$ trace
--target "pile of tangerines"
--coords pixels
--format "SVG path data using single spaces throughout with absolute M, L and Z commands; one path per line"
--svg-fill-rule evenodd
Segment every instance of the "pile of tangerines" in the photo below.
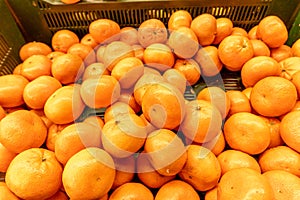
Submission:
M 19 52 L 21 62 L 11 74 L 0 76 L 0 170 L 5 176 L 5 182 L 0 182 L 0 199 L 53 200 L 71 199 L 76 200 L 138 200 L 173 200 L 186 199 L 225 200 L 258 199 L 265 200 L 300 199 L 300 38 L 291 46 L 287 46 L 288 32 L 284 23 L 276 16 L 267 16 L 248 32 L 241 28 L 235 27 L 229 18 L 216 18 L 209 14 L 201 14 L 193 19 L 187 11 L 178 10 L 170 16 L 167 26 L 158 19 L 145 20 L 137 29 L 130 27 L 120 28 L 119 24 L 109 19 L 97 19 L 90 24 L 88 33 L 81 38 L 69 30 L 60 30 L 53 35 L 50 45 L 40 42 L 30 42 L 23 45 Z M 233 71 L 240 74 L 244 90 L 227 90 L 219 85 L 209 84 L 192 99 L 185 98 L 186 89 L 202 81 L 214 79 L 221 83 L 223 70 Z M 94 110 L 93 114 L 86 114 L 87 110 Z M 97 115 L 102 110 L 103 116 Z

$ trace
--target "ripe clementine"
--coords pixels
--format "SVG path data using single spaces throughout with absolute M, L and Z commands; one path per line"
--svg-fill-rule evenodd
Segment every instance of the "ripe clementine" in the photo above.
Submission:
M 216 21 L 217 29 L 215 39 L 214 38 L 213 44 L 218 44 L 226 37 L 230 35 L 231 35 L 233 27 L 233 21 L 232 23 L 231 19 L 224 17 L 219 17 L 221 18 L 217 18 Z
M 216 137 L 219 133 L 221 129 L 222 121 L 222 117 L 217 107 L 210 102 L 203 100 L 194 100 L 186 103 L 186 109 L 185 116 L 180 128 L 185 136 L 191 140 L 200 143 L 207 142 L 211 140 Z
M 252 40 L 256 40 L 257 38 L 256 32 L 257 32 L 258 25 L 256 25 L 252 27 L 248 32 L 248 38 Z
M 217 185 L 219 180 L 221 176 L 221 169 L 218 161 L 215 155 L 209 150 L 199 145 L 189 145 L 187 148 L 187 159 L 186 163 L 184 167 L 179 174 L 179 177 L 184 181 L 188 183 L 193 186 L 196 190 L 201 191 L 206 191 L 211 189 Z
M 273 191 L 271 186 L 267 179 L 260 173 L 252 169 L 248 168 L 236 168 L 238 169 L 233 169 L 224 174 L 221 178 L 217 188 L 218 200 L 227 200 L 248 199 L 246 198 L 261 200 L 269 200 L 274 199 Z
M 180 27 L 187 27 L 189 28 L 192 21 L 192 17 L 190 13 L 188 11 L 184 10 L 176 10 L 176 11 L 172 13 L 168 20 L 168 29 L 172 31 L 172 30 L 176 30 Z
M 90 33 L 85 34 L 82 38 L 81 37 L 80 43 L 91 47 L 93 49 L 95 49 L 97 47 L 98 43 L 97 41 L 96 43 L 96 41 Z
M 0 172 L 6 172 L 8 167 L 13 159 L 17 154 L 8 150 L 7 148 L 0 143 Z
M 186 162 L 187 156 L 185 149 L 184 144 L 180 138 L 172 131 L 167 129 L 159 129 L 149 134 L 145 142 L 144 148 L 145 152 L 149 155 L 149 160 L 152 165 L 159 174 L 166 176 L 173 176 L 179 173 L 182 169 Z
M 138 28 L 138 40 L 141 45 L 145 48 L 152 44 L 157 43 L 164 43 L 167 41 L 168 33 L 168 32 L 163 22 L 158 19 L 153 19 L 148 19 L 142 22 Z
M 167 70 L 163 73 L 163 76 L 166 80 L 169 83 L 173 85 L 183 94 L 185 93 L 187 80 L 186 79 L 183 73 L 178 70 L 179 69 L 172 68 Z
M 176 59 L 175 63 L 173 67 L 173 68 L 178 70 L 184 75 L 187 80 L 187 85 L 193 85 L 197 83 L 200 78 L 201 74 L 201 72 L 199 64 L 193 59 Z
M 114 200 L 137 199 L 150 200 L 154 200 L 154 197 L 151 191 L 144 185 L 140 183 L 134 182 L 130 182 L 122 185 L 113 191 L 109 198 L 109 200 Z
M 198 194 L 193 187 L 189 184 L 183 181 L 179 180 L 173 180 L 165 184 L 160 188 L 156 194 L 155 199 L 156 200 L 166 200 L 164 199 L 173 200 L 183 199 L 196 200 L 200 200 L 200 198 Z
M 72 45 L 80 42 L 79 38 L 73 31 L 65 29 L 61 29 L 63 30 L 56 31 L 52 37 L 51 40 L 51 45 L 54 51 L 58 51 L 66 53 L 70 46 L 72 46 Z
M 254 57 L 259 56 L 270 56 L 271 54 L 271 52 L 269 48 L 262 40 L 254 39 L 250 39 L 250 41 L 253 47 L 254 55 L 253 55 Z
M 45 55 L 45 56 L 52 52 L 52 49 L 46 43 L 34 41 L 32 42 L 28 42 L 22 45 L 19 50 L 19 56 L 22 62 L 23 61 L 24 61 L 29 57 L 33 55 Z
M 300 57 L 289 57 L 279 62 L 280 66 L 281 66 L 282 70 L 281 76 L 289 80 L 291 80 L 292 76 L 297 72 L 300 71 Z
M 250 101 L 253 108 L 256 112 L 264 116 L 270 117 L 274 117 L 282 115 L 290 111 L 294 106 L 296 102 L 297 98 L 297 92 L 296 88 L 293 83 L 286 79 L 281 77 L 269 76 L 258 81 L 254 86 L 251 93 L 250 97 Z
M 57 134 L 55 142 L 55 147 L 54 147 L 57 160 L 64 165 L 66 165 L 67 161 L 75 154 L 81 150 L 88 147 L 100 147 L 101 143 L 101 133 L 100 129 L 96 129 L 93 125 L 86 123 L 82 122 L 78 122 L 65 127 L 59 134 Z
M 103 43 L 108 43 L 112 41 L 117 40 L 120 38 L 120 27 L 118 23 L 112 20 L 108 19 L 97 19 L 90 23 L 89 28 L 89 32 L 96 42 L 100 44 Z
M 113 159 L 107 152 L 102 149 L 94 147 L 90 147 L 80 151 L 71 157 L 65 166 L 62 176 L 62 180 L 64 188 L 68 196 L 72 199 L 99 199 L 108 193 L 112 186 L 115 176 L 116 172 Z
M 120 89 L 121 91 L 120 85 L 118 81 L 115 77 L 108 75 L 103 75 L 96 79 L 88 79 L 84 81 L 83 82 L 80 89 L 80 95 L 82 99 L 86 105 L 92 108 L 103 108 L 108 106 L 116 102 L 120 95 Z
M 0 182 L 0 199 L 3 200 L 20 200 L 20 198 L 15 195 L 7 186 L 5 182 Z
M 130 45 L 135 45 L 139 44 L 138 37 L 138 32 L 136 28 L 130 27 L 123 27 L 122 29 L 121 27 L 120 34 L 120 41 L 124 42 Z
M 47 150 L 43 148 L 32 148 L 22 152 L 15 157 L 9 166 L 5 176 L 5 181 L 9 189 L 19 197 L 23 199 L 44 199 L 48 198 L 52 196 L 58 191 L 61 186 L 62 182 L 62 167 L 56 159 L 54 152 Z
M 228 144 L 232 149 L 239 150 L 252 155 L 262 153 L 269 146 L 270 142 L 270 130 L 267 124 L 263 119 L 256 115 L 251 113 L 245 112 L 240 112 L 232 115 L 225 121 L 224 128 L 224 133 L 225 139 Z
M 219 154 L 217 158 L 220 164 L 222 172 L 222 176 L 223 175 L 227 172 L 233 169 L 247 167 L 245 168 L 250 168 L 260 173 L 261 173 L 261 170 L 259 165 L 255 158 L 246 153 L 243 152 L 238 150 L 229 149 L 224 151 L 220 154 Z
M 287 146 L 279 146 L 272 148 L 268 149 L 260 155 L 258 161 L 261 168 L 262 172 L 264 172 L 272 170 L 284 170 L 293 174 L 299 177 L 300 176 L 300 172 L 299 168 L 300 164 L 300 156 L 298 152 L 294 150 Z
M 46 146 L 48 150 L 55 151 L 55 144 L 57 136 L 58 135 L 59 135 L 64 128 L 70 125 L 71 124 L 60 124 L 62 125 L 56 124 L 52 124 L 49 128 L 48 126 L 48 130 L 46 142 Z
M 202 143 L 201 145 L 206 148 L 211 150 L 213 154 L 214 153 L 217 157 L 225 148 L 226 143 L 223 132 L 221 130 L 220 132 L 216 137 L 211 140 L 207 142 Z
M 96 79 L 100 77 L 102 75 L 110 75 L 110 71 L 105 67 L 103 63 L 96 62 L 94 63 L 93 63 L 87 66 L 84 71 L 82 78 L 83 81 L 90 78 L 96 78 Z
M 266 77 L 271 76 L 278 76 L 280 75 L 282 71 L 280 66 L 278 62 L 274 59 L 270 57 L 266 56 L 258 56 L 252 58 L 246 62 L 243 66 L 241 70 L 241 74 L 242 82 L 245 87 L 252 87 L 260 80 Z
M 300 57 L 300 39 L 297 40 L 293 43 L 291 48 L 292 48 L 293 57 L 294 56 Z
M 122 102 L 127 104 L 133 109 L 135 113 L 139 113 L 141 111 L 141 107 L 137 102 L 134 97 L 134 95 L 133 91 L 130 90 L 132 89 L 126 90 L 123 89 L 121 92 L 120 96 L 118 100 L 118 102 Z
M 76 43 L 69 47 L 67 53 L 77 55 L 83 60 L 86 65 L 89 65 L 95 62 L 96 62 L 96 54 L 92 47 L 89 46 L 81 43 Z
M 26 78 L 21 75 L 11 74 L 7 75 L 0 76 L 0 105 L 3 107 L 15 107 L 20 106 L 24 104 L 23 93 L 25 87 L 29 82 Z
M 275 60 L 279 62 L 285 59 L 293 56 L 293 53 L 291 47 L 290 47 L 286 45 L 281 45 L 280 47 L 276 48 L 271 48 L 271 49 L 270 53 L 271 52 L 270 56 L 275 59 Z
M 192 21 L 190 27 L 193 30 L 197 37 L 200 45 L 203 46 L 211 45 L 213 42 L 217 33 L 217 23 L 216 19 L 213 15 L 206 13 L 198 15 L 196 18 L 195 17 Z
M 233 27 L 232 30 L 231 35 L 241 36 L 248 37 L 248 35 L 247 31 L 243 28 L 239 27 Z
M 85 105 L 81 98 L 80 93 L 80 88 L 81 86 L 77 84 L 74 85 L 64 86 L 58 89 L 49 97 L 44 106 L 44 111 L 47 118 L 53 122 L 57 124 L 65 124 L 73 122 L 81 115 L 85 107 Z
M 112 119 L 115 119 L 119 116 L 117 115 L 122 115 L 135 114 L 134 110 L 126 103 L 117 101 L 105 109 L 104 118 L 104 122 L 107 122 Z
M 27 149 L 35 147 L 40 147 L 44 142 L 46 138 L 47 134 L 47 129 L 44 123 L 40 117 L 36 114 L 27 110 L 19 110 L 9 114 L 0 121 L 0 142 L 10 151 L 15 153 L 19 153 Z
M 114 181 L 112 187 L 113 190 L 120 186 L 124 184 L 132 181 L 135 175 L 136 169 L 135 170 L 136 166 L 135 159 L 134 155 L 124 158 L 113 158 L 115 165 L 116 173 Z
M 288 31 L 286 26 L 282 20 L 277 16 L 273 15 L 270 15 L 265 17 L 260 21 L 258 25 L 256 34 L 258 39 L 260 39 L 266 43 L 270 48 L 275 48 L 279 47 L 285 43 L 287 41 L 288 37 Z M 280 33 L 282 34 L 277 34 Z
M 238 71 L 242 69 L 243 64 L 253 57 L 254 53 L 253 47 L 252 44 L 248 38 L 244 36 L 232 35 L 230 35 L 221 41 L 218 48 L 218 54 L 221 61 L 225 66 L 228 69 L 232 71 Z
M 268 147 L 269 148 L 275 147 L 278 146 L 283 145 L 284 143 L 281 137 L 280 132 L 280 127 L 281 121 L 277 118 L 271 117 L 267 117 L 259 116 L 266 121 L 270 129 L 271 137 L 270 143 Z

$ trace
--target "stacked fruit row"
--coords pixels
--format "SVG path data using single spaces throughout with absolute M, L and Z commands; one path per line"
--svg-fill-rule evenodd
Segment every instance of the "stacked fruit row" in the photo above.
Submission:
M 300 80 L 300 39 L 291 47 L 287 46 L 288 31 L 281 19 L 275 16 L 268 16 L 249 31 L 234 26 L 229 18 L 216 18 L 209 14 L 201 14 L 193 19 L 187 11 L 179 10 L 171 14 L 167 27 L 158 19 L 145 20 L 137 29 L 130 27 L 120 27 L 114 20 L 100 19 L 89 24 L 89 32 L 81 39 L 71 30 L 60 30 L 53 35 L 51 45 L 38 42 L 30 42 L 23 45 L 19 51 L 21 62 L 11 74 L 0 77 L 0 171 L 5 173 L 5 182 L 0 183 L 0 199 L 75 199 L 93 200 L 141 199 L 145 200 L 186 199 L 226 200 L 235 199 L 298 199 L 300 195 L 300 114 L 299 110 Z M 240 72 L 244 90 L 224 90 L 221 84 L 223 68 L 230 71 Z M 208 78 L 219 85 L 209 84 L 191 100 L 185 99 L 186 89 Z M 96 115 L 82 116 L 86 109 L 91 110 L 105 109 L 103 119 Z

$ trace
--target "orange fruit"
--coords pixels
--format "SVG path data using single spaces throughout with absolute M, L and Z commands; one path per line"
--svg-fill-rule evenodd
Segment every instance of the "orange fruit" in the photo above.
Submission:
M 78 122 L 67 126 L 56 136 L 54 149 L 57 160 L 64 165 L 65 165 L 70 158 L 75 154 L 81 150 L 88 147 L 100 147 L 101 143 L 101 133 L 100 129 L 96 129 L 93 125 L 86 123 L 82 122 Z
M 270 130 L 268 125 L 263 119 L 256 115 L 251 113 L 245 112 L 240 112 L 232 115 L 225 121 L 224 128 L 224 133 L 225 139 L 229 146 L 233 149 L 242 151 L 251 155 L 262 153 L 268 147 L 270 143 Z
M 296 88 L 293 83 L 286 79 L 281 77 L 271 76 L 262 79 L 257 82 L 253 87 L 250 98 L 251 105 L 256 112 L 264 116 L 270 117 L 274 117 L 282 115 L 290 111 L 294 106 L 296 102 L 297 98 L 297 92 Z
M 174 86 L 170 84 L 165 82 L 151 84 L 144 94 L 142 101 L 142 110 L 145 117 L 148 121 L 156 127 L 161 128 L 173 129 L 180 125 L 183 120 L 185 113 L 185 108 L 184 97 L 180 91 Z
M 139 43 L 138 40 L 138 32 L 136 28 L 130 27 L 123 27 L 122 29 L 121 27 L 120 34 L 120 38 L 119 40 L 126 43 L 130 45 L 135 45 Z
M 76 84 L 74 85 L 64 86 L 58 89 L 49 97 L 44 106 L 44 112 L 47 118 L 53 122 L 53 123 L 60 124 L 65 124 L 70 123 L 76 120 L 82 113 L 85 107 L 84 103 L 81 98 L 80 95 L 80 85 Z
M 95 48 L 96 54 L 96 56 L 97 62 L 104 63 L 104 53 L 107 45 L 105 43 L 104 45 L 100 45 Z
M 190 13 L 188 11 L 184 10 L 176 10 L 176 11 L 172 13 L 168 20 L 168 29 L 172 31 L 172 30 L 176 30 L 181 27 L 187 27 L 189 28 L 192 21 L 192 17 Z
M 186 162 L 187 156 L 184 144 L 180 138 L 172 131 L 167 129 L 159 129 L 149 134 L 145 142 L 144 148 L 145 152 L 149 155 L 149 160 L 151 164 L 158 173 L 165 176 L 173 176 L 179 173 L 182 169 Z
M 134 52 L 134 55 L 135 57 L 141 59 L 139 60 L 143 60 L 143 58 L 144 48 L 140 45 L 136 44 L 138 45 L 132 45 L 132 48 Z
M 51 76 L 40 76 L 27 84 L 24 89 L 23 94 L 23 98 L 27 106 L 34 109 L 40 109 L 44 108 L 44 105 L 48 98 L 58 89 L 62 87 L 61 83 L 58 80 Z
M 279 47 L 285 43 L 287 41 L 288 37 L 288 31 L 283 21 L 277 16 L 273 15 L 271 15 L 264 17 L 259 23 L 257 29 L 256 36 L 257 34 L 257 39 L 261 39 L 263 41 L 271 48 L 275 48 Z M 282 34 L 277 34 L 280 33 Z
M 98 58 L 98 62 L 103 62 L 105 67 L 110 71 L 112 71 L 112 70 L 117 63 L 121 60 L 128 57 L 134 57 L 135 55 L 132 46 L 124 42 L 118 41 L 114 41 L 106 46 L 104 49 L 103 55 L 102 56 L 102 60 Z M 101 49 L 99 48 L 97 52 L 101 59 Z
M 270 143 L 268 147 L 269 148 L 275 147 L 278 146 L 283 145 L 284 143 L 281 137 L 280 132 L 280 127 L 281 121 L 279 119 L 271 117 L 267 117 L 259 116 L 266 121 L 270 129 L 271 137 Z
M 256 32 L 257 32 L 258 25 L 256 25 L 252 27 L 248 32 L 248 38 L 252 40 L 256 40 L 257 38 Z
M 64 124 L 60 125 L 56 124 L 52 124 L 49 128 L 48 126 L 48 130 L 46 142 L 46 146 L 48 150 L 55 151 L 55 144 L 57 136 L 60 134 L 63 129 L 70 125 L 71 124 Z
M 233 169 L 224 174 L 221 178 L 217 188 L 218 200 L 229 200 L 246 199 L 269 200 L 274 199 L 274 196 L 272 188 L 266 177 L 254 170 L 249 168 L 236 168 L 238 169 Z
M 225 148 L 226 143 L 223 132 L 221 130 L 220 132 L 216 137 L 211 140 L 207 142 L 202 143 L 201 145 L 206 148 L 212 151 L 212 153 L 214 153 L 217 157 Z
M 48 200 L 68 200 L 69 199 L 65 193 L 61 191 L 58 191 L 58 192 L 49 198 L 45 199 Z
M 93 49 L 94 49 L 98 46 L 98 42 L 96 42 L 96 41 L 90 33 L 86 33 L 80 40 L 80 43 L 91 47 Z
M 246 153 L 236 150 L 230 149 L 224 151 L 217 156 L 217 158 L 220 164 L 222 172 L 222 176 L 223 175 L 227 172 L 233 169 L 240 168 L 250 168 L 260 173 L 261 173 L 261 170 L 259 165 L 255 158 Z
M 286 45 L 281 45 L 280 47 L 276 48 L 272 48 L 270 52 L 271 52 L 270 56 L 275 59 L 275 60 L 279 62 L 285 59 L 293 56 L 293 53 L 291 47 L 290 47 Z
M 120 186 L 114 190 L 113 191 L 109 198 L 109 200 L 124 200 L 137 199 L 150 200 L 154 200 L 154 197 L 152 193 L 147 187 L 140 183 L 134 182 L 128 182 L 130 183 L 126 183 Z
M 239 27 L 233 27 L 232 30 L 231 35 L 241 36 L 248 37 L 248 35 L 247 31 L 243 28 Z
M 241 112 L 251 112 L 252 108 L 251 107 L 250 102 L 248 98 L 245 94 L 238 90 L 229 90 L 227 91 L 226 92 L 227 97 L 228 96 L 230 103 L 229 102 L 230 106 L 229 112 L 227 116 L 233 115 L 233 114 Z
M 54 51 L 48 54 L 47 55 L 48 58 L 53 62 L 55 59 L 56 58 L 60 56 L 66 54 L 63 52 L 58 51 Z
M 168 69 L 173 67 L 175 60 L 174 54 L 173 53 L 171 49 L 167 45 L 159 43 L 153 43 L 155 44 L 148 45 L 145 49 L 143 55 L 143 60 L 146 65 L 153 68 L 158 70 L 162 72 Z
M 283 170 L 272 170 L 264 173 L 263 172 L 263 176 L 267 179 L 271 186 L 273 190 L 274 195 L 274 199 L 277 200 L 284 199 L 295 200 L 300 198 L 300 178 L 290 173 Z
M 16 66 L 15 67 L 13 70 L 12 74 L 17 75 L 21 75 L 22 64 L 24 63 L 20 63 Z
M 241 70 L 241 76 L 242 82 L 245 87 L 252 87 L 260 80 L 266 77 L 271 76 L 279 76 L 281 73 L 281 68 L 278 62 L 274 59 L 270 57 L 266 56 L 258 56 L 252 58 L 246 62 L 243 66 Z
M 116 171 L 114 167 L 114 162 L 111 156 L 107 152 L 102 149 L 94 147 L 90 147 L 80 151 L 71 157 L 65 166 L 62 176 L 62 180 L 64 188 L 66 192 L 70 199 L 99 199 L 108 193 L 112 186 L 115 177 Z
M 112 20 L 108 19 L 98 19 L 96 20 L 95 20 L 89 24 L 89 32 L 96 42 L 100 44 L 103 43 L 108 43 L 115 40 L 118 40 L 120 36 L 120 27 L 118 23 Z
M 8 113 L 6 113 L 6 112 L 2 106 L 0 104 L 0 122 L 2 118 L 3 119 Z
M 53 61 L 51 69 L 52 76 L 58 80 L 63 84 L 70 84 L 76 82 L 82 75 L 84 71 L 84 64 L 81 58 L 77 55 L 67 53 L 58 57 Z
M 7 148 L 0 143 L 0 172 L 6 172 L 8 167 L 13 159 L 17 154 L 8 150 Z
M 283 140 L 285 143 L 287 145 L 292 148 L 298 152 L 300 152 L 300 148 L 299 143 L 300 145 L 299 127 L 299 123 L 300 119 L 299 120 L 300 112 L 298 111 L 292 111 L 294 112 L 289 112 L 289 113 L 285 115 L 281 121 L 280 126 L 280 135 Z
M 73 31 L 65 29 L 63 29 L 55 32 L 51 39 L 51 45 L 54 51 L 58 51 L 66 53 L 70 46 L 72 46 L 72 45 L 80 42 L 79 38 Z
M 244 89 L 243 88 L 242 92 L 242 94 L 243 92 L 250 101 L 251 90 L 252 92 L 252 87 L 248 87 Z
M 32 55 L 23 62 L 21 69 L 21 75 L 22 75 L 30 81 L 33 80 L 38 77 L 44 75 L 51 75 L 51 69 L 52 63 L 50 59 L 45 55 Z
M 36 114 L 27 110 L 19 110 L 9 114 L 0 121 L 0 142 L 10 151 L 15 153 L 19 153 L 27 149 L 35 147 L 40 147 L 44 142 L 46 138 L 47 134 L 47 129 L 44 123 L 40 117 Z
M 215 105 L 210 102 L 203 100 L 192 100 L 186 104 L 186 110 L 184 119 L 180 126 L 180 128 L 184 135 L 191 140 L 200 143 L 207 142 L 211 140 L 216 137 L 219 133 L 221 129 L 222 121 L 222 117 L 218 109 Z
M 213 15 L 206 13 L 199 15 L 192 20 L 190 27 L 194 32 L 196 35 L 198 39 L 199 44 L 202 46 L 207 46 L 212 44 L 214 40 L 217 33 L 217 23 L 216 19 Z
M 263 41 L 256 39 L 250 39 L 250 41 L 253 47 L 254 53 L 253 57 L 260 56 L 270 56 L 271 54 L 271 52 L 269 48 Z
M 87 117 L 82 121 L 84 122 L 92 125 L 99 129 L 102 129 L 104 125 L 104 121 L 103 120 L 100 116 L 95 115 L 91 115 Z
M 244 36 L 232 35 L 229 36 L 222 40 L 218 47 L 218 54 L 221 61 L 225 66 L 228 69 L 232 71 L 238 71 L 242 69 L 243 64 L 253 57 L 254 53 L 253 47 L 252 44 L 248 38 Z
M 299 168 L 300 164 L 300 156 L 298 152 L 294 150 L 287 146 L 276 146 L 278 147 L 271 148 L 262 153 L 259 157 L 258 161 L 261 168 L 262 172 L 264 172 L 272 170 L 284 170 L 293 174 L 299 177 L 300 176 L 300 172 Z
M 45 116 L 44 111 L 43 109 L 31 109 L 30 111 L 35 113 L 36 114 L 41 118 L 44 123 L 46 127 L 47 128 L 48 128 L 54 123 L 51 121 Z
M 54 152 L 41 148 L 32 148 L 22 152 L 15 157 L 9 166 L 5 176 L 5 181 L 9 189 L 19 197 L 23 199 L 44 199 L 48 198 L 52 196 L 58 191 L 61 186 L 62 180 L 62 167 L 56 159 Z
M 137 102 L 134 97 L 134 95 L 133 91 L 129 90 L 122 90 L 120 96 L 118 100 L 118 102 L 122 102 L 127 104 L 133 109 L 135 113 L 139 113 L 141 111 L 141 107 Z
M 300 72 L 296 72 L 292 75 L 291 80 L 291 81 L 295 86 L 297 90 L 298 96 L 299 99 L 300 95 Z
M 183 73 L 178 70 L 173 68 L 166 70 L 163 74 L 163 76 L 166 80 L 169 83 L 173 85 L 183 94 L 185 93 L 186 87 L 186 83 L 187 81 Z
M 144 73 L 144 67 L 143 62 L 139 59 L 135 57 L 127 57 L 129 58 L 125 58 L 116 63 L 115 67 L 113 68 L 111 72 L 111 76 L 112 76 L 118 80 L 121 87 L 122 88 L 128 89 L 134 86 L 136 82 Z
M 145 125 L 145 126 L 147 133 L 148 134 L 158 129 L 148 121 L 145 117 L 143 113 L 140 115 L 140 116 L 143 121 L 144 121 Z
M 25 87 L 29 82 L 26 78 L 21 75 L 9 74 L 10 75 L 6 75 L 0 76 L 0 105 L 3 107 L 16 107 L 21 105 L 24 104 L 23 96 L 23 92 Z
M 280 66 L 281 66 L 282 70 L 281 76 L 289 80 L 291 80 L 292 76 L 297 72 L 300 71 L 300 57 L 289 57 L 279 62 Z
M 103 63 L 102 63 L 97 62 L 93 63 L 87 66 L 84 71 L 82 78 L 83 81 L 90 78 L 94 78 L 96 79 L 100 77 L 102 75 L 110 75 L 110 74 L 109 70 L 105 67 Z
M 29 57 L 33 55 L 45 55 L 45 56 L 52 52 L 52 49 L 46 43 L 34 41 L 32 42 L 28 42 L 22 45 L 19 50 L 19 56 L 22 62 L 23 61 L 24 61 Z
M 193 85 L 197 83 L 200 78 L 201 74 L 201 72 L 199 64 L 193 59 L 176 59 L 173 68 L 179 70 L 185 77 L 187 81 L 187 85 Z
M 78 2 L 80 2 L 80 0 L 62 0 L 63 3 L 68 4 L 74 4 Z
M 3 200 L 20 200 L 20 198 L 15 195 L 7 186 L 5 182 L 0 182 L 0 199 Z
M 164 82 L 166 81 L 163 76 L 159 75 L 161 74 L 149 73 L 144 73 L 136 83 L 134 87 L 133 94 L 136 101 L 141 107 L 142 103 L 142 100 L 149 86 L 150 86 L 153 84 Z M 146 71 L 146 70 L 147 69 L 143 70 Z
M 92 47 L 85 45 L 81 43 L 76 43 L 69 47 L 68 51 L 67 52 L 68 54 L 72 54 L 77 55 L 83 60 L 86 65 L 89 65 L 95 62 L 96 62 L 96 54 Z
M 216 21 L 217 29 L 215 38 L 213 42 L 213 44 L 218 44 L 226 37 L 230 35 L 231 35 L 233 27 L 233 21 L 232 23 L 231 19 L 224 17 L 219 17 L 221 18 L 217 18 Z
M 207 46 L 205 47 L 199 49 L 199 50 L 194 57 L 194 60 L 199 64 L 201 71 L 202 75 L 210 77 L 210 76 L 214 76 L 218 74 L 220 74 L 219 73 L 223 67 L 223 63 L 221 62 L 219 58 L 218 51 L 217 47 L 213 46 Z
M 163 22 L 158 19 L 153 19 L 148 19 L 142 22 L 138 28 L 138 40 L 141 45 L 145 48 L 152 44 L 157 43 L 164 43 L 167 41 L 168 33 L 168 32 Z
M 221 176 L 221 169 L 218 161 L 215 155 L 209 150 L 204 147 L 197 145 L 189 145 L 187 148 L 187 159 L 186 163 L 184 167 L 179 174 L 179 177 L 184 181 L 188 183 L 194 187 L 198 191 L 206 191 L 211 189 L 217 185 L 219 180 Z
M 138 154 L 138 156 L 136 162 L 136 167 L 138 179 L 146 186 L 150 188 L 159 188 L 163 185 L 176 177 L 176 175 L 170 176 L 165 176 L 157 172 L 153 166 L 151 164 L 149 158 L 150 160 L 150 154 L 148 154 L 143 151 L 142 153 Z
M 112 120 L 106 121 L 103 127 L 102 132 L 102 142 L 103 148 L 113 156 L 117 158 L 122 158 L 127 157 L 138 151 L 144 144 L 147 134 L 144 121 L 138 116 L 134 114 L 125 114 L 121 115 L 117 115 Z
M 179 27 L 179 28 L 171 32 L 171 33 L 168 39 L 168 44 L 176 56 L 187 59 L 188 58 L 192 58 L 197 52 L 199 48 L 198 40 L 196 35 L 193 30 L 188 27 Z
M 105 109 L 104 116 L 104 122 L 107 122 L 112 119 L 116 119 L 119 115 L 122 115 L 135 114 L 134 110 L 126 103 L 117 101 Z
M 218 199 L 217 188 L 218 187 L 214 187 L 214 188 L 206 192 L 204 197 L 205 199 L 206 200 L 217 200 Z
M 160 188 L 156 194 L 155 199 L 156 200 L 166 200 L 164 199 L 173 200 L 183 199 L 196 200 L 200 200 L 200 197 L 193 187 L 189 184 L 183 181 L 179 180 L 173 180 L 165 184 Z
M 103 75 L 96 79 L 88 79 L 84 81 L 83 82 L 80 89 L 80 94 L 83 101 L 86 105 L 92 108 L 103 108 L 108 106 L 116 102 L 120 95 L 120 89 L 121 91 L 120 85 L 118 81 L 115 77 L 108 75 Z
M 114 160 L 116 172 L 115 178 L 112 187 L 112 189 L 115 189 L 120 186 L 124 184 L 132 181 L 135 175 L 136 169 L 135 171 L 136 166 L 135 159 L 134 155 L 124 158 L 113 158 Z
M 203 100 L 211 102 L 212 104 L 216 106 L 220 113 L 222 117 L 222 119 L 225 119 L 230 109 L 230 101 L 229 97 L 225 91 L 219 87 L 215 86 L 210 86 L 203 89 L 198 93 L 196 98 L 199 100 Z
M 292 45 L 291 49 L 292 48 L 293 57 L 294 56 L 300 57 L 300 39 L 297 39 Z

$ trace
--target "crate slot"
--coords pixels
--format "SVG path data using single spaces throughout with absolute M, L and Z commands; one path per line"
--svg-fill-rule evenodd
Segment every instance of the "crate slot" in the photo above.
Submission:
M 10 74 L 12 73 L 14 68 L 18 63 L 18 61 L 13 57 L 12 52 L 12 47 L 9 47 L 9 46 L 4 37 L 0 34 L 0 56 L 1 60 L 0 61 L 0 75 Z

